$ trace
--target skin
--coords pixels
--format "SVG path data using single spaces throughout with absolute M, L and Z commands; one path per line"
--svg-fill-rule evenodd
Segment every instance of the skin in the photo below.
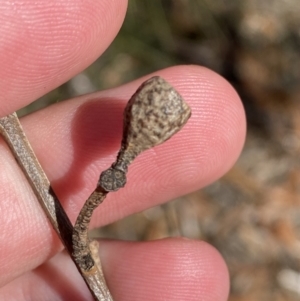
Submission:
M 94 214 L 91 226 L 100 226 L 198 189 L 218 179 L 234 164 L 243 146 L 245 135 L 245 119 L 243 107 L 237 94 L 228 82 L 214 72 L 198 66 L 177 66 L 155 72 L 174 86 L 192 108 L 192 117 L 182 131 L 165 143 L 140 155 L 130 169 L 127 187 L 111 195 Z M 45 5 L 36 7 L 33 0 L 0 1 L 0 38 L 0 93 L 0 117 L 13 112 L 53 89 L 86 68 L 107 48 L 116 35 L 123 22 L 127 3 L 121 0 L 72 0 L 67 1 L 49 0 Z M 153 74 L 117 88 L 84 96 L 54 105 L 20 120 L 36 154 L 69 216 L 74 221 L 84 201 L 95 187 L 99 174 L 113 162 L 121 139 L 122 111 L 126 102 L 142 81 Z M 62 251 L 62 247 L 7 147 L 1 139 L 0 148 L 0 214 L 0 268 L 0 300 L 92 300 L 91 295 L 67 255 Z M 218 251 L 204 242 L 177 238 L 171 238 L 152 242 L 101 241 L 100 254 L 107 281 L 115 300 L 209 300 L 219 301 L 228 299 L 229 279 L 226 266 Z

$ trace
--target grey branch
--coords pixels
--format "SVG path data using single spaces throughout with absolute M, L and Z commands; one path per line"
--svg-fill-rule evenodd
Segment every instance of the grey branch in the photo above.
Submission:
M 99 301 L 113 301 L 105 282 L 105 280 L 99 263 L 93 272 L 88 274 L 78 266 L 76 261 L 73 256 L 72 235 L 73 231 L 73 227 L 61 204 L 51 187 L 50 183 L 36 157 L 26 137 L 17 117 L 16 113 L 0 118 L 0 131 L 31 186 L 39 202 L 61 240 L 77 267 L 79 271 L 89 288 L 95 299 Z M 94 255 L 98 250 L 94 243 L 92 246 Z

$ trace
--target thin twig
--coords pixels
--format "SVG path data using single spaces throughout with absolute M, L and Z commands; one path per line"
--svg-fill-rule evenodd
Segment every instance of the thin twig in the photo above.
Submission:
M 11 150 L 32 188 L 35 194 L 51 223 L 71 257 L 94 297 L 98 301 L 113 301 L 105 282 L 105 280 L 99 263 L 93 272 L 88 274 L 78 266 L 76 261 L 73 256 L 72 235 L 73 231 L 73 227 L 61 204 L 51 187 L 49 182 L 32 149 L 25 135 L 17 117 L 16 112 L 0 119 L 0 131 Z M 99 249 L 95 249 L 95 243 L 91 245 L 95 254 Z

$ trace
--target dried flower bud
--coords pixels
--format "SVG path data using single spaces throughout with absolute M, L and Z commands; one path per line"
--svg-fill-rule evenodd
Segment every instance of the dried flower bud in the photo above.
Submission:
M 124 125 L 122 143 L 116 161 L 109 170 L 103 172 L 100 177 L 98 185 L 107 191 L 115 191 L 124 186 L 126 182 L 126 174 L 128 166 L 138 154 L 145 150 L 160 144 L 167 140 L 182 128 L 192 114 L 189 106 L 184 101 L 177 91 L 161 77 L 155 76 L 144 82 L 130 99 L 124 111 Z M 119 178 L 116 179 L 116 173 Z M 117 170 L 122 172 L 117 173 Z

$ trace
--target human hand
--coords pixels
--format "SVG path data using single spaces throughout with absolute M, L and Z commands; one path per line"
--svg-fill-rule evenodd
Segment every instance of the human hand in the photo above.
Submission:
M 238 96 L 228 83 L 218 75 L 204 68 L 193 66 L 181 66 L 167 69 L 154 73 L 163 77 L 175 87 L 192 108 L 192 117 L 184 128 L 166 143 L 140 155 L 129 169 L 127 186 L 108 198 L 95 213 L 92 226 L 100 226 L 202 187 L 216 180 L 230 168 L 239 154 L 243 144 L 245 132 L 244 112 Z M 87 0 L 57 1 L 51 0 L 38 7 L 35 1 L 16 1 L 0 3 L 1 36 L 0 103 L 0 116 L 8 115 L 58 86 L 85 68 L 102 53 L 113 39 L 122 23 L 126 8 L 126 1 L 99 1 Z M 100 172 L 112 163 L 120 143 L 122 122 L 122 111 L 128 99 L 146 77 L 114 89 L 95 93 L 57 104 L 22 119 L 22 124 L 36 154 L 73 223 L 84 202 L 95 187 Z M 1 159 L 0 188 L 1 197 L 0 206 L 1 247 L 0 266 L 0 300 L 92 300 L 91 295 L 72 262 L 65 252 L 61 252 L 62 246 L 10 152 L 2 141 L 0 148 Z M 101 241 L 100 253 L 105 276 L 115 300 L 226 300 L 229 287 L 227 269 L 221 257 L 214 248 L 203 242 L 177 238 L 147 242 Z

